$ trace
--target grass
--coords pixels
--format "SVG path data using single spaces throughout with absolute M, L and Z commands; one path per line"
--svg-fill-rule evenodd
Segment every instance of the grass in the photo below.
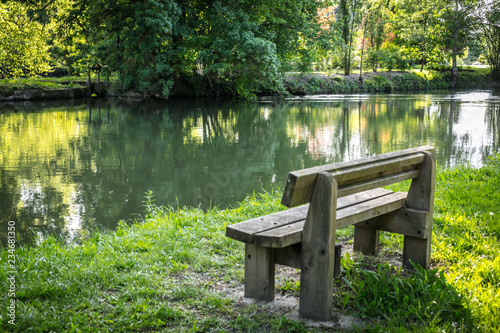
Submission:
M 243 280 L 243 245 L 224 236 L 226 225 L 282 209 L 279 191 L 250 196 L 232 209 L 203 211 L 192 208 L 166 208 L 155 205 L 151 192 L 146 195 L 144 217 L 131 223 L 120 222 L 118 230 L 92 233 L 77 244 L 64 245 L 47 235 L 36 247 L 16 245 L 16 326 L 9 324 L 5 305 L 0 311 L 0 331 L 13 332 L 301 332 L 338 331 L 339 327 L 311 327 L 306 322 L 260 305 L 242 302 L 241 295 Z M 336 280 L 333 307 L 337 316 L 357 319 L 361 326 L 346 327 L 343 331 L 362 332 L 497 332 L 500 327 L 500 155 L 478 170 L 466 165 L 437 173 L 436 182 L 432 268 L 428 271 L 418 268 L 413 274 L 402 270 L 391 260 L 401 255 L 402 237 L 382 232 L 380 257 L 369 257 L 344 253 L 340 277 Z M 277 281 L 276 292 L 285 299 L 297 295 L 300 288 L 295 270 Z M 9 304 L 8 250 L 1 250 L 0 304 Z M 346 228 L 337 232 L 337 238 L 346 242 L 352 241 L 352 228 Z
M 286 78 L 284 82 L 286 88 L 289 93 L 293 95 L 316 94 L 362 93 L 383 93 L 423 91 L 448 89 L 451 78 L 451 71 L 426 70 L 422 72 L 418 70 L 414 70 L 407 72 L 395 72 L 388 76 L 384 76 L 390 72 L 380 70 L 376 73 L 365 71 L 363 75 L 363 82 L 358 81 L 359 73 L 353 71 L 353 77 L 347 78 L 343 76 L 324 77 L 320 79 L 316 72 L 311 76 L 292 75 Z M 489 69 L 485 68 L 473 68 L 459 71 L 457 78 L 456 87 L 461 89 L 468 88 L 483 88 L 491 86 L 491 80 L 489 76 Z
M 84 79 L 77 77 L 46 78 L 36 77 L 30 77 L 28 78 L 8 78 L 0 80 L 0 93 L 9 93 L 14 91 L 33 90 L 50 90 L 61 89 L 69 87 L 72 88 L 81 87 L 85 86 Z

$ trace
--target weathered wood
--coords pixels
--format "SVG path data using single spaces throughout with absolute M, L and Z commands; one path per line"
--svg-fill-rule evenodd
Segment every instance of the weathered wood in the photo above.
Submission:
M 303 232 L 301 260 L 301 282 L 299 310 L 300 315 L 310 318 L 321 320 L 330 320 L 332 315 L 333 283 L 335 251 L 335 241 L 337 193 L 337 185 L 334 179 L 327 173 L 322 172 L 317 175 L 316 183 Z
M 226 236 L 239 241 L 249 244 L 254 243 L 254 235 L 261 232 L 296 222 L 302 219 L 306 216 L 309 205 L 302 206 L 275 213 L 227 226 L 226 231 Z
M 434 197 L 436 162 L 434 156 L 428 152 L 424 152 L 426 157 L 421 167 L 420 175 L 412 181 L 408 193 L 406 207 L 426 212 L 424 222 L 428 237 L 424 239 L 408 236 L 404 236 L 403 259 L 403 264 L 407 267 L 411 268 L 410 260 L 419 264 L 426 269 L 430 269 L 431 242 L 432 236 L 432 225 Z
M 355 226 L 360 227 L 367 229 L 385 231 L 393 233 L 397 233 L 417 238 L 426 239 L 431 236 L 431 230 L 427 229 L 427 212 L 408 208 L 403 208 L 401 209 L 357 224 Z
M 245 244 L 245 274 L 244 279 L 245 287 L 243 296 L 265 301 L 270 301 L 274 299 L 274 289 L 275 273 L 274 269 L 275 261 L 275 254 L 274 249 L 263 247 L 253 244 Z
M 417 177 L 419 172 L 417 167 L 423 160 L 425 156 L 421 153 L 410 155 L 359 166 L 337 170 L 333 170 L 329 172 L 336 180 L 339 188 L 339 196 L 342 196 L 357 192 L 366 190 Z M 314 179 L 308 176 L 301 178 L 294 178 L 298 176 L 290 172 L 289 179 L 295 179 L 293 198 L 289 206 L 292 207 L 303 204 L 310 201 L 310 197 L 314 182 Z
M 401 208 L 405 206 L 406 192 L 395 192 L 382 197 L 376 198 L 372 200 L 360 203 L 356 205 L 347 207 L 338 211 L 337 228 L 341 228 L 387 213 Z
M 275 248 L 275 263 L 299 269 L 301 268 L 301 243 L 299 243 L 283 248 Z M 338 278 L 340 274 L 340 269 L 341 253 L 342 245 L 336 243 L 335 248 L 334 273 L 334 278 Z
M 280 227 L 288 224 L 292 224 L 296 222 L 305 220 L 309 206 L 308 204 L 283 211 L 256 218 L 235 224 L 227 226 L 226 231 L 226 236 L 239 241 L 249 244 L 254 243 L 254 235 L 264 231 Z M 339 198 L 337 204 L 337 209 L 340 209 L 363 202 L 392 193 L 392 191 L 379 188 L 362 192 Z
M 339 187 L 354 183 L 362 182 L 363 181 L 405 171 L 408 171 L 416 168 L 416 166 L 423 162 L 424 156 L 420 153 L 416 153 L 410 155 L 379 161 L 364 165 L 332 171 L 331 174 L 337 182 Z
M 283 248 L 275 248 L 275 260 L 276 264 L 284 265 L 295 268 L 300 269 L 301 265 L 301 243 L 297 243 Z
M 225 231 L 227 236 L 247 243 L 245 265 L 245 297 L 271 301 L 274 297 L 274 265 L 281 264 L 301 269 L 301 288 L 299 312 L 302 316 L 322 320 L 330 320 L 333 286 L 333 276 L 340 273 L 340 246 L 335 246 L 335 229 L 355 224 L 354 249 L 369 254 L 375 254 L 378 250 L 380 230 L 404 234 L 403 264 L 408 267 L 413 260 L 425 268 L 429 268 L 432 232 L 432 220 L 434 193 L 435 161 L 432 155 L 433 147 L 423 146 L 397 152 L 389 153 L 349 162 L 336 163 L 325 166 L 292 172 L 289 175 L 282 202 L 289 206 L 310 202 L 310 204 L 228 226 Z M 394 193 L 377 187 L 407 180 L 413 179 L 408 193 Z
M 434 148 L 430 146 L 422 146 L 403 150 L 369 157 L 352 161 L 335 163 L 328 165 L 312 168 L 290 172 L 288 176 L 282 200 L 282 204 L 288 207 L 294 207 L 310 201 L 316 176 L 318 172 L 336 172 L 338 177 L 340 172 L 341 173 L 348 169 L 356 168 L 360 168 L 358 176 L 369 171 L 362 166 L 369 166 L 374 163 L 383 163 L 385 160 L 396 159 L 425 151 L 433 152 Z M 392 170 L 387 165 L 378 170 Z M 396 164 L 401 162 L 396 160 Z M 343 185 L 339 183 L 339 186 Z
M 339 188 L 339 197 L 340 197 L 361 191 L 364 191 L 378 187 L 396 183 L 415 178 L 419 175 L 419 170 L 412 170 L 398 173 L 393 175 L 383 177 L 345 186 Z
M 404 207 L 406 195 L 405 191 L 404 192 L 392 193 L 353 205 L 342 208 L 337 210 L 336 228 L 338 229 L 370 219 Z M 287 224 L 276 228 L 266 230 L 262 232 L 255 234 L 253 238 L 256 244 L 263 246 L 280 248 L 288 246 L 302 241 L 302 232 L 305 222 L 305 216 L 297 217 L 296 222 Z
M 354 236 L 353 251 L 359 251 L 366 255 L 374 255 L 378 252 L 379 246 L 380 230 L 374 230 L 368 229 L 358 226 L 360 225 L 355 225 L 354 232 Z

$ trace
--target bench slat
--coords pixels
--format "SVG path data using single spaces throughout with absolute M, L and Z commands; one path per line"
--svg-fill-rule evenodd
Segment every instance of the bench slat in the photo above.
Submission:
M 316 176 L 318 172 L 328 172 L 332 174 L 338 183 L 339 188 L 354 182 L 366 180 L 386 175 L 388 173 L 406 171 L 422 162 L 424 157 L 420 152 L 427 151 L 433 152 L 434 148 L 430 146 L 422 146 L 403 150 L 369 157 L 352 161 L 340 162 L 322 166 L 295 171 L 290 172 L 288 176 L 282 200 L 282 204 L 288 207 L 294 207 L 306 203 L 310 201 L 315 182 Z
M 412 170 L 408 171 L 402 172 L 388 176 L 378 178 L 358 183 L 351 185 L 341 187 L 338 191 L 338 196 L 340 197 L 356 193 L 360 191 L 364 191 L 375 188 L 415 178 L 419 175 L 419 170 Z
M 250 244 L 254 243 L 254 235 L 260 232 L 266 231 L 273 228 L 277 228 L 304 219 L 308 210 L 309 204 L 275 213 L 227 226 L 226 231 L 226 236 L 236 240 Z M 341 209 L 358 203 L 393 193 L 392 191 L 378 188 L 372 190 L 358 193 L 340 198 L 338 200 L 337 205 L 337 209 Z
M 336 224 L 336 229 L 342 228 L 366 220 L 373 218 L 404 207 L 407 194 L 406 192 L 398 192 L 390 194 L 337 210 Z M 297 221 L 283 226 L 258 233 L 253 236 L 256 244 L 267 247 L 273 247 L 280 248 L 301 242 L 303 228 L 306 216 L 304 213 L 301 217 L 297 215 Z

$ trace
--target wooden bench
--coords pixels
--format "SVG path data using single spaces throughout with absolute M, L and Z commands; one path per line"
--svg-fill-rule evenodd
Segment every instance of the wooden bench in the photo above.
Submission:
M 274 300 L 274 265 L 281 264 L 301 269 L 299 314 L 305 317 L 321 320 L 331 320 L 334 276 L 335 230 L 354 224 L 354 250 L 369 254 L 376 254 L 378 247 L 380 230 L 404 234 L 403 264 L 410 268 L 410 259 L 428 270 L 430 265 L 435 169 L 434 149 L 428 145 L 359 159 L 290 172 L 287 179 L 282 201 L 283 205 L 294 208 L 227 226 L 226 236 L 245 243 L 245 297 L 268 301 Z M 379 187 L 412 179 L 408 192 L 393 192 Z

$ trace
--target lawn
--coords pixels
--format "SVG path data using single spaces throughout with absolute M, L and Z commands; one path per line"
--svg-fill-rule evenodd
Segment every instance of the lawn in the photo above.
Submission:
M 131 223 L 121 221 L 116 231 L 94 232 L 74 244 L 66 245 L 49 236 L 42 238 L 38 245 L 16 244 L 14 264 L 7 249 L 1 250 L 0 291 L 0 331 L 13 332 L 318 332 L 362 332 L 496 332 L 500 329 L 500 192 L 500 155 L 478 170 L 466 165 L 455 169 L 437 171 L 436 182 L 432 267 L 429 271 L 416 267 L 415 273 L 406 272 L 400 268 L 402 237 L 382 233 L 381 252 L 378 257 L 366 257 L 350 251 L 353 233 L 350 227 L 337 232 L 337 239 L 344 244 L 341 273 L 335 284 L 333 307 L 336 319 L 330 323 L 315 323 L 297 318 L 295 306 L 300 286 L 297 270 L 281 268 L 277 277 L 276 292 L 278 301 L 270 306 L 243 300 L 243 245 L 224 236 L 226 225 L 282 209 L 279 190 L 250 196 L 233 208 L 224 210 L 216 208 L 204 211 L 198 209 L 155 205 L 153 193 L 145 195 L 143 217 Z M 15 309 L 9 313 L 6 305 L 15 300 Z

